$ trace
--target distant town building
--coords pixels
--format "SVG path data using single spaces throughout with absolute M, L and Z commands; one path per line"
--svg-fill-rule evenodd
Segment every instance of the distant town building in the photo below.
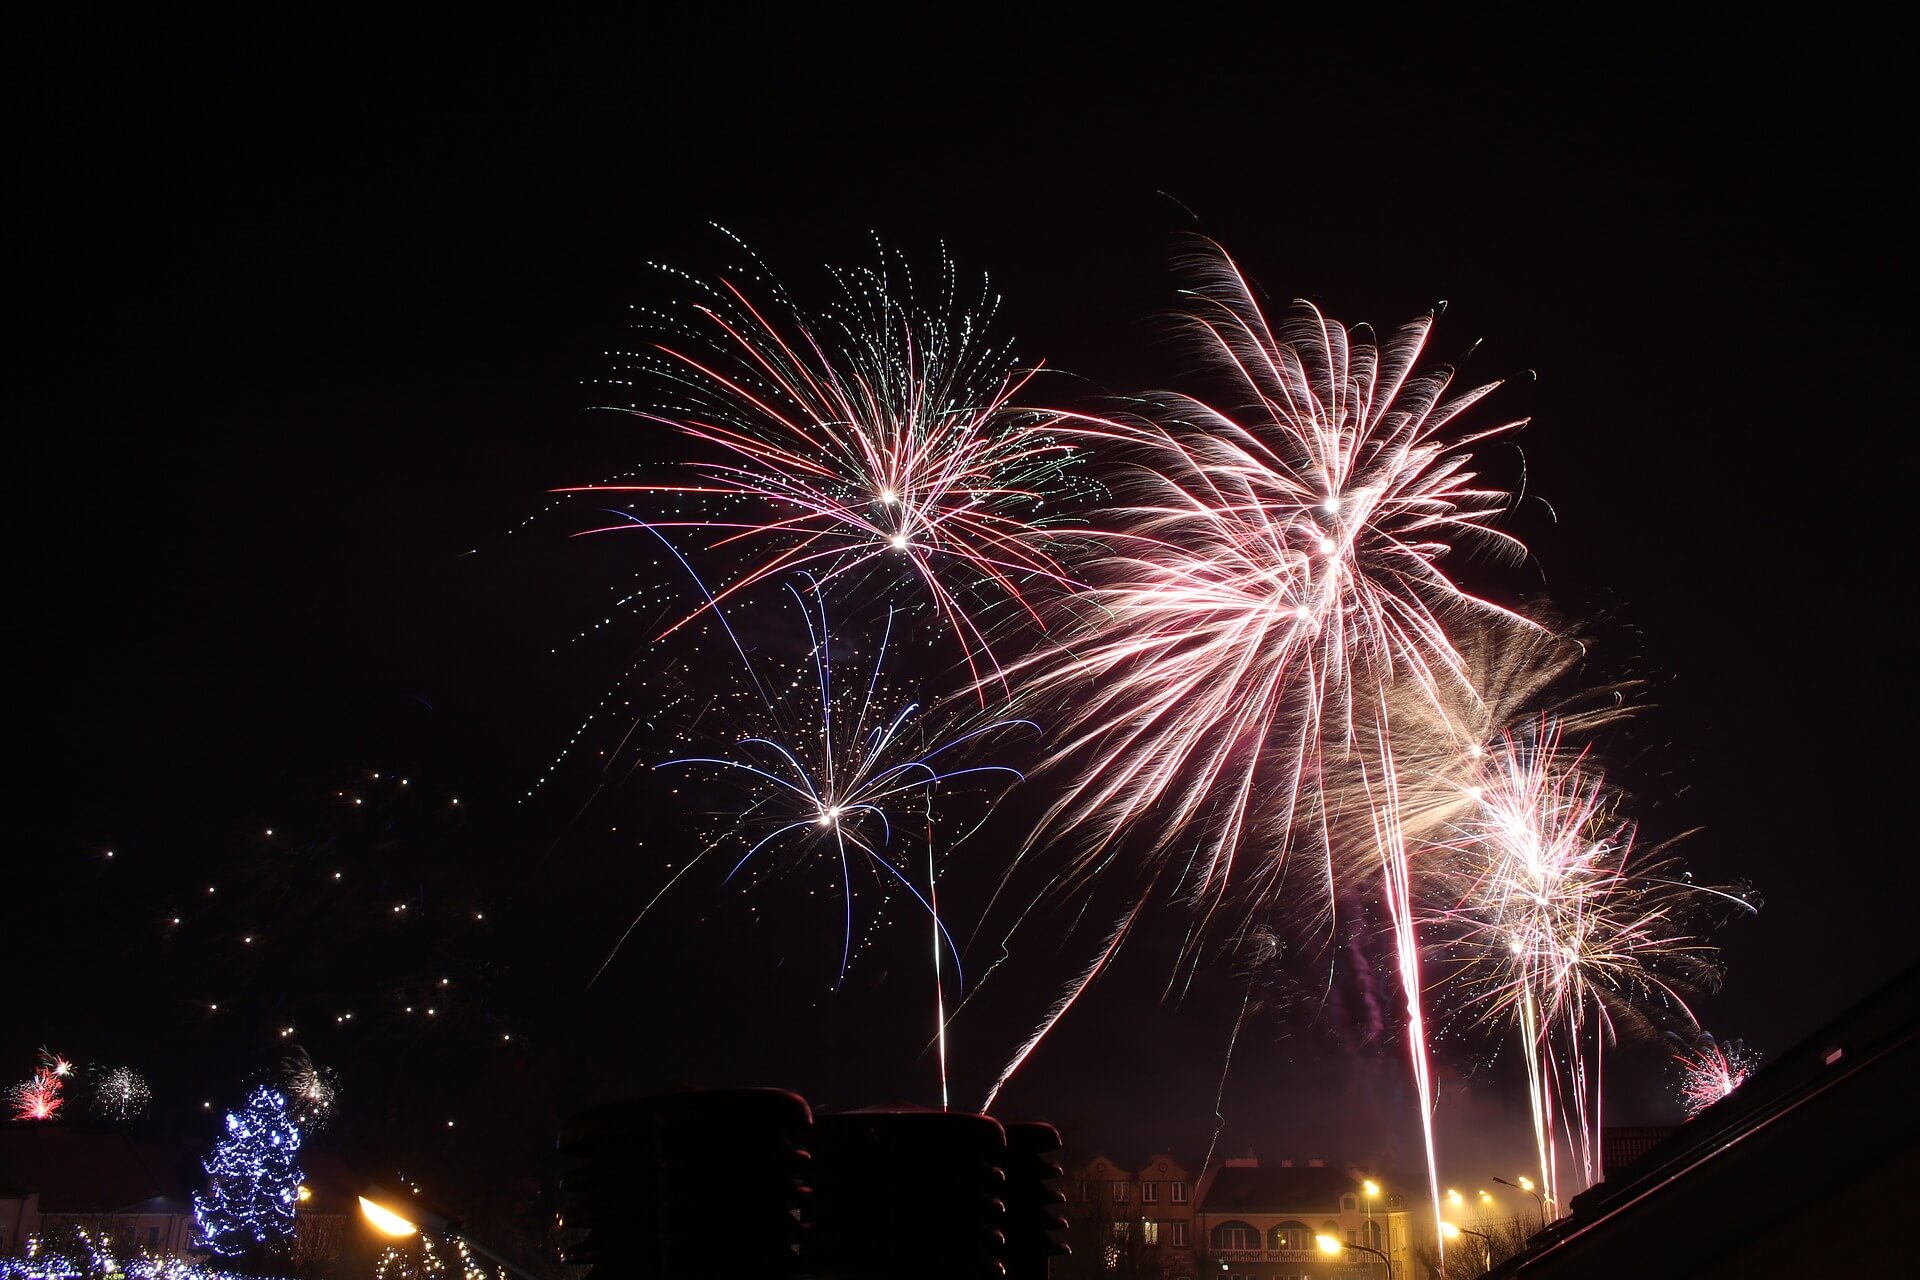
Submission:
M 1158 1154 L 1136 1168 L 1100 1156 L 1073 1170 L 1066 1208 L 1069 1224 L 1068 1241 L 1075 1254 L 1057 1261 L 1052 1275 L 1111 1277 L 1115 1280 L 1192 1280 L 1198 1273 L 1195 1247 L 1193 1178 L 1188 1166 L 1167 1154 Z

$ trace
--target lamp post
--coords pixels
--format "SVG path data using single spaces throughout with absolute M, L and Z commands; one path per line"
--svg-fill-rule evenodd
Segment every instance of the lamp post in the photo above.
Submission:
M 1319 1233 L 1314 1239 L 1319 1250 L 1330 1257 L 1337 1257 L 1345 1250 L 1357 1250 L 1369 1253 L 1381 1259 L 1385 1275 L 1390 1279 L 1392 1274 L 1391 1261 L 1385 1252 L 1369 1246 L 1342 1242 L 1334 1237 Z
M 1517 1182 L 1513 1182 L 1495 1175 L 1493 1181 L 1519 1189 L 1533 1196 L 1539 1204 L 1541 1225 L 1543 1231 L 1546 1224 L 1544 1205 L 1544 1198 L 1536 1189 L 1531 1179 L 1522 1174 Z
M 1491 1239 L 1487 1234 L 1460 1227 L 1452 1222 L 1441 1222 L 1441 1234 L 1448 1240 L 1456 1239 L 1463 1235 L 1471 1235 L 1483 1241 L 1483 1270 L 1491 1271 Z

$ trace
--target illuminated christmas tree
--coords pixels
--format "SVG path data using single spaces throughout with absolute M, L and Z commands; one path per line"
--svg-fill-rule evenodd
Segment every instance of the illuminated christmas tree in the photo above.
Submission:
M 211 1181 L 208 1192 L 194 1196 L 199 1242 L 224 1258 L 255 1251 L 291 1238 L 295 1228 L 299 1188 L 304 1178 L 297 1162 L 302 1132 L 289 1116 L 285 1097 L 277 1091 L 263 1085 L 255 1089 L 243 1110 L 226 1113 L 226 1134 L 203 1165 Z

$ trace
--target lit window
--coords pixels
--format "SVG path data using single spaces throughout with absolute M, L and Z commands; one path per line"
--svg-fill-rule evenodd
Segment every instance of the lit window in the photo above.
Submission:
M 1272 1227 L 1270 1248 L 1278 1250 L 1305 1251 L 1315 1247 L 1312 1237 L 1313 1234 L 1304 1223 L 1292 1219 Z
M 1160 1244 L 1160 1222 L 1145 1219 L 1142 1223 L 1142 1237 L 1145 1244 L 1151 1246 Z
M 1141 1202 L 1146 1203 L 1156 1203 L 1159 1198 L 1159 1183 L 1151 1181 L 1141 1182 Z
M 1212 1242 L 1214 1250 L 1227 1252 L 1258 1251 L 1261 1247 L 1261 1232 L 1244 1222 L 1234 1221 L 1215 1227 L 1212 1232 Z
M 1188 1203 L 1188 1184 L 1183 1181 L 1175 1181 L 1170 1184 L 1170 1198 L 1172 1203 L 1177 1204 Z

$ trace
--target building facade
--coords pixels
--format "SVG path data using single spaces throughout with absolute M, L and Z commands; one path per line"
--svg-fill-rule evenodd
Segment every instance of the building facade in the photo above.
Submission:
M 1193 1231 L 1201 1271 L 1214 1280 L 1411 1280 L 1412 1216 L 1398 1193 L 1362 1172 L 1328 1167 L 1319 1161 L 1261 1166 L 1253 1156 L 1229 1160 L 1209 1172 L 1196 1200 Z M 1316 1243 L 1321 1235 L 1355 1247 L 1331 1256 Z M 1384 1259 L 1364 1249 L 1378 1250 Z
M 1158 1280 L 1192 1280 L 1197 1274 L 1197 1253 L 1194 1241 L 1194 1184 L 1189 1167 L 1168 1154 L 1157 1154 L 1136 1168 L 1101 1156 L 1075 1169 L 1067 1193 L 1068 1243 L 1075 1249 L 1071 1259 L 1061 1260 L 1053 1273 L 1060 1276 L 1097 1275 L 1122 1280 L 1135 1276 Z

